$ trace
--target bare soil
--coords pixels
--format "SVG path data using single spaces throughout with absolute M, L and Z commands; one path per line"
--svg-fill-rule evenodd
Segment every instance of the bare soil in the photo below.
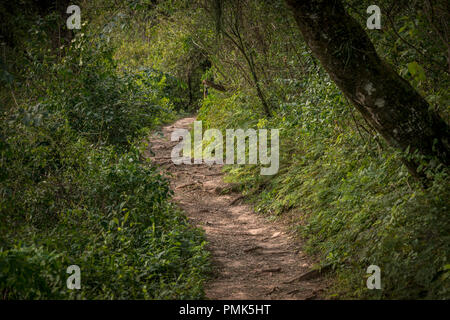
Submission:
M 185 212 L 191 224 L 204 230 L 208 241 L 208 249 L 211 253 L 213 266 L 213 276 L 206 284 L 205 290 L 207 299 L 321 299 L 327 281 L 310 273 L 313 262 L 302 250 L 302 243 L 294 237 L 284 223 L 269 221 L 262 215 L 255 213 L 251 205 L 245 204 L 241 194 L 231 191 L 230 185 L 223 181 L 222 166 L 201 164 L 193 165 L 175 165 L 170 158 L 172 149 L 178 143 L 169 141 L 173 130 L 182 128 L 190 129 L 195 118 L 187 117 L 163 128 L 161 132 L 153 134 L 150 138 L 150 145 L 153 155 L 148 154 L 152 160 L 160 165 L 162 170 L 168 174 L 174 194 L 174 200 Z

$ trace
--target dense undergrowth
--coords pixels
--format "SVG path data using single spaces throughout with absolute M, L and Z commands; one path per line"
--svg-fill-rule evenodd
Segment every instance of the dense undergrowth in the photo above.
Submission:
M 449 298 L 449 256 L 450 225 L 448 217 L 450 191 L 448 184 L 448 173 L 443 173 L 435 178 L 433 186 L 426 190 L 410 177 L 396 153 L 383 144 L 379 145 L 368 136 L 361 136 L 352 123 L 346 123 L 350 113 L 344 102 L 340 102 L 336 88 L 330 82 L 316 87 L 325 90 L 320 103 L 326 104 L 335 101 L 333 112 L 319 113 L 314 112 L 315 106 L 310 103 L 311 96 L 305 96 L 294 113 L 285 113 L 264 122 L 250 116 L 247 105 L 236 96 L 229 98 L 221 98 L 211 95 L 200 110 L 200 118 L 213 128 L 228 127 L 253 128 L 280 128 L 280 171 L 273 177 L 261 176 L 257 166 L 227 166 L 228 181 L 238 183 L 255 204 L 257 212 L 279 217 L 289 212 L 300 235 L 307 239 L 307 248 L 310 253 L 319 256 L 321 267 L 331 265 L 337 272 L 338 280 L 328 293 L 329 297 L 368 298 Z M 366 268 L 373 263 L 382 269 L 382 290 L 367 290 L 365 282 L 367 278 Z M 224 107 L 218 116 L 215 108 L 218 104 Z
M 286 49 L 286 33 L 295 41 L 297 35 L 293 29 L 284 29 L 281 23 L 272 29 L 268 21 L 278 21 L 274 5 L 268 5 L 263 15 L 264 8 L 250 1 L 252 7 L 245 13 L 252 25 L 240 27 L 250 33 L 244 39 L 259 68 L 260 83 L 273 109 L 271 117 L 265 115 L 255 88 L 239 78 L 237 69 L 231 69 L 228 64 L 240 56 L 240 52 L 221 50 L 220 55 L 225 62 L 209 71 L 219 83 L 229 81 L 222 74 L 232 74 L 233 83 L 227 83 L 234 89 L 229 93 L 214 92 L 205 99 L 199 112 L 199 119 L 204 121 L 204 128 L 255 128 L 280 128 L 280 171 L 274 176 L 261 176 L 257 166 L 227 166 L 228 181 L 240 183 L 242 189 L 252 200 L 259 212 L 275 217 L 289 215 L 292 226 L 307 242 L 308 251 L 320 259 L 318 267 L 331 266 L 337 279 L 327 293 L 332 298 L 418 299 L 450 299 L 450 190 L 448 168 L 427 173 L 431 183 L 426 189 L 411 176 L 402 164 L 400 154 L 388 146 L 380 135 L 375 132 L 352 107 L 300 40 Z M 433 108 L 440 111 L 444 118 L 448 119 L 448 75 L 407 44 L 417 43 L 440 59 L 445 59 L 435 51 L 440 47 L 428 36 L 430 27 L 423 11 L 415 12 L 399 5 L 400 18 L 395 25 L 397 32 L 390 26 L 370 35 L 381 55 L 425 97 Z M 382 290 L 368 290 L 366 285 L 368 265 L 378 265 L 381 269 Z M 357 13 L 361 24 L 365 23 L 363 11 L 369 4 L 348 1 L 349 10 Z M 267 31 L 262 37 L 270 41 L 270 47 L 257 37 L 260 29 Z M 224 37 L 223 47 L 232 45 Z
M 175 118 L 181 100 L 173 93 L 181 90 L 176 79 L 145 65 L 138 68 L 125 68 L 115 56 L 117 45 L 109 38 L 111 31 L 86 25 L 61 46 L 55 48 L 54 26 L 62 23 L 58 14 L 30 14 L 14 28 L 14 46 L 7 47 L 7 59 L 2 59 L 0 173 L 0 299 L 190 299 L 203 297 L 203 282 L 208 266 L 208 255 L 204 248 L 205 239 L 202 232 L 189 226 L 183 213 L 170 202 L 172 192 L 167 181 L 142 153 L 149 147 L 144 138 L 159 125 Z M 81 272 L 81 290 L 68 290 L 66 269 L 71 265 L 79 265 Z M 12 24 L 20 15 L 5 16 Z

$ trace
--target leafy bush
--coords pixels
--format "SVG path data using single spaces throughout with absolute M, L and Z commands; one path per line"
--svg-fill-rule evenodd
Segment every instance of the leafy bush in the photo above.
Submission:
M 20 232 L 11 247 L 2 252 L 0 282 L 7 298 L 17 299 L 44 298 L 87 298 L 91 299 L 156 298 L 202 298 L 202 276 L 206 269 L 206 254 L 203 235 L 200 231 L 189 227 L 183 214 L 168 202 L 171 193 L 166 180 L 159 175 L 154 167 L 140 164 L 138 151 L 117 156 L 112 150 L 99 152 L 95 150 L 76 160 L 81 167 L 66 170 L 66 187 L 71 191 L 62 199 L 50 199 L 55 202 L 64 201 L 63 209 L 54 212 L 55 216 L 51 222 L 42 210 L 36 210 L 30 218 L 34 223 L 23 224 L 9 231 L 9 235 Z M 82 291 L 66 290 L 64 270 L 71 264 L 80 265 L 82 278 Z M 45 228 L 40 222 L 45 219 Z M 24 246 L 31 241 L 31 247 Z
M 157 126 L 176 117 L 169 91 L 174 82 L 167 83 L 165 74 L 149 68 L 138 71 L 119 71 L 114 60 L 114 45 L 108 45 L 103 38 L 88 28 L 76 33 L 67 49 L 53 48 L 53 42 L 46 31 L 58 16 L 37 17 L 41 22 L 29 27 L 34 31 L 22 38 L 27 58 L 18 53 L 15 66 L 10 60 L 4 66 L 14 77 L 4 77 L 5 86 L 1 88 L 0 93 L 7 103 L 2 107 L 0 135 L 0 291 L 1 299 L 191 299 L 203 297 L 203 283 L 208 266 L 208 257 L 202 232 L 189 226 L 183 213 L 170 202 L 172 194 L 168 182 L 144 156 L 144 150 L 149 146 L 140 142 Z M 67 267 L 74 264 L 81 268 L 81 290 L 70 290 L 66 288 Z

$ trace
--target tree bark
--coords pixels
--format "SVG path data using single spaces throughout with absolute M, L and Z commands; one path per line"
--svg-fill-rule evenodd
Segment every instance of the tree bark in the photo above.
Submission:
M 428 159 L 434 158 L 447 167 L 450 161 L 449 126 L 435 111 L 431 110 L 427 102 L 407 81 L 402 78 L 384 61 L 377 54 L 375 48 L 364 30 L 355 19 L 346 12 L 341 2 L 337 0 L 285 0 L 293 13 L 299 28 L 306 42 L 309 47 L 333 80 L 349 100 L 370 124 L 393 146 L 404 151 L 409 150 L 410 154 L 416 151 Z M 419 160 L 408 157 L 403 162 L 414 176 L 419 177 L 423 175 L 417 172 Z

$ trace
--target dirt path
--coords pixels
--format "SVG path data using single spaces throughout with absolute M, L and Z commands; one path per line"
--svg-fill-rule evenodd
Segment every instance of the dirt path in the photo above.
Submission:
M 311 269 L 311 262 L 302 251 L 301 245 L 290 236 L 285 226 L 267 220 L 253 211 L 251 206 L 243 204 L 239 193 L 232 192 L 224 194 L 228 184 L 224 183 L 220 165 L 174 165 L 170 157 L 172 148 L 178 143 L 169 141 L 172 131 L 178 128 L 190 128 L 195 118 L 191 117 L 179 120 L 173 124 L 162 129 L 163 136 L 154 133 L 150 139 L 154 156 L 150 156 L 153 160 L 161 165 L 162 169 L 171 173 L 171 186 L 175 194 L 174 199 L 186 213 L 191 223 L 205 230 L 208 242 L 208 248 L 211 252 L 215 276 L 206 285 L 206 295 L 208 299 L 314 299 L 319 298 L 325 285 L 322 279 L 298 280 L 299 276 Z

